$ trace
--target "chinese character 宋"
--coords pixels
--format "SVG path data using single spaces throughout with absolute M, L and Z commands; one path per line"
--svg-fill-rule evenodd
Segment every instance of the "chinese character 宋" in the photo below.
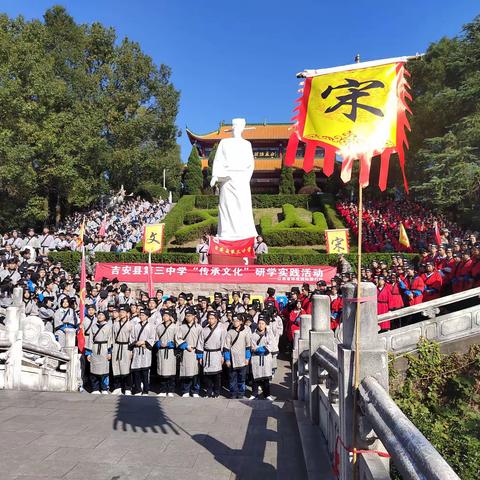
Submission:
M 340 237 L 336 237 L 331 241 L 332 247 L 332 251 L 338 253 L 340 253 L 346 249 L 343 246 L 344 238 Z
M 344 95 L 340 95 L 336 97 L 338 103 L 326 109 L 324 113 L 331 113 L 343 106 L 347 106 L 351 107 L 350 113 L 342 113 L 348 118 L 355 123 L 357 116 L 357 109 L 361 108 L 377 116 L 382 117 L 384 116 L 382 111 L 378 108 L 360 103 L 359 102 L 360 97 L 367 97 L 371 95 L 367 90 L 386 87 L 380 80 L 369 80 L 361 82 L 354 79 L 345 79 L 347 83 L 333 87 L 334 86 L 329 86 L 323 91 L 321 95 L 323 99 L 328 98 L 332 91 L 338 89 L 346 89 L 351 93 Z

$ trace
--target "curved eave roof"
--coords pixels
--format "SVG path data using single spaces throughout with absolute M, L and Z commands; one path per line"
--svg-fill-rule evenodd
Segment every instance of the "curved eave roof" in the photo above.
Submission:
M 243 133 L 243 138 L 250 140 L 288 140 L 291 134 L 291 123 L 285 123 L 273 124 L 247 124 L 247 128 Z M 227 130 L 231 130 L 232 126 L 230 123 L 226 125 L 223 125 L 217 130 L 204 134 L 197 134 L 186 128 L 187 134 L 192 144 L 196 141 L 200 142 L 205 141 L 218 141 L 222 139 L 231 137 L 233 135 Z

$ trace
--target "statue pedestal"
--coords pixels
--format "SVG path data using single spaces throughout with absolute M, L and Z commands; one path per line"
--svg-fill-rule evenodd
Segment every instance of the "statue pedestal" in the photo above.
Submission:
M 252 265 L 256 263 L 256 258 L 252 258 L 233 256 L 229 255 L 217 254 L 208 254 L 208 263 L 216 265 L 241 265 L 243 266 L 248 265 Z

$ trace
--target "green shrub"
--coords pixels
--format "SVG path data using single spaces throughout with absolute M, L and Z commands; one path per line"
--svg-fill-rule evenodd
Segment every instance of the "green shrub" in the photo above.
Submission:
M 165 225 L 165 246 L 174 236 L 176 231 L 181 228 L 184 222 L 186 214 L 194 210 L 195 200 L 195 196 L 191 195 L 185 195 L 180 198 L 178 202 L 166 216 L 163 222 Z
M 276 225 L 273 225 L 271 217 L 262 217 L 260 221 L 260 226 L 263 237 L 268 245 L 275 246 L 302 245 L 311 245 L 323 243 L 323 233 L 327 226 L 323 213 L 319 212 L 315 212 L 312 216 L 312 223 L 307 222 L 299 217 L 295 207 L 291 204 L 286 204 L 282 206 L 284 219 Z
M 293 168 L 289 167 L 282 167 L 281 172 L 279 190 L 279 194 L 289 194 L 287 195 L 295 194 L 295 188 L 293 176 Z
M 297 207 L 308 208 L 319 202 L 314 198 L 318 196 L 290 194 L 280 194 L 276 195 L 270 194 L 252 194 L 252 204 L 253 208 L 281 208 L 285 203 L 289 203 Z M 195 207 L 202 209 L 210 209 L 218 206 L 219 197 L 215 195 L 196 195 Z
M 345 228 L 345 225 L 341 218 L 337 213 L 335 207 L 335 200 L 332 194 L 321 194 L 321 206 L 327 220 L 328 226 L 333 229 L 338 229 Z
M 54 263 L 61 262 L 63 268 L 68 272 L 74 274 L 78 273 L 80 268 L 81 256 L 81 252 L 63 251 L 58 252 L 49 252 L 48 256 L 50 260 Z

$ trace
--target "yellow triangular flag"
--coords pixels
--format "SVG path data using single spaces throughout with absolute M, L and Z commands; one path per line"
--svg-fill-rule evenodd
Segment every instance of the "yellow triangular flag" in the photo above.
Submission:
M 405 227 L 404 227 L 403 223 L 400 223 L 399 236 L 399 243 L 407 248 L 410 248 L 410 244 Z

